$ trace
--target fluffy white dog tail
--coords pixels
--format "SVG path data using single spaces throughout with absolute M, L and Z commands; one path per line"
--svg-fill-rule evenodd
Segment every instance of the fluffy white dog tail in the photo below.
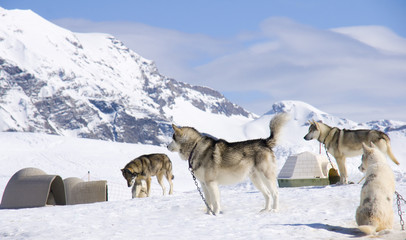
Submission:
M 267 143 L 268 147 L 272 149 L 277 143 L 281 134 L 282 127 L 286 124 L 287 121 L 289 121 L 290 117 L 288 113 L 280 113 L 276 115 L 275 115 L 270 122 L 270 125 L 269 125 L 271 133 L 270 132 L 270 136 L 267 140 Z
M 357 227 L 363 232 L 368 235 L 374 234 L 376 231 L 376 227 L 371 225 L 362 225 Z

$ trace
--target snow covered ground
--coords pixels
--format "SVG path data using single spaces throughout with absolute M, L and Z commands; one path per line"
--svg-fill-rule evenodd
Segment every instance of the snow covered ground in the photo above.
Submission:
M 47 173 L 60 175 L 64 179 L 70 177 L 88 178 L 88 170 L 91 180 L 106 179 L 109 186 L 109 202 L 12 210 L 4 209 L 0 210 L 0 239 L 190 239 L 368 239 L 357 228 L 355 221 L 355 210 L 359 203 L 361 184 L 338 186 L 287 188 L 280 188 L 280 210 L 275 213 L 259 213 L 264 203 L 263 195 L 247 181 L 236 185 L 222 187 L 221 192 L 223 213 L 218 216 L 205 215 L 205 207 L 197 191 L 187 167 L 187 163 L 179 158 L 177 154 L 168 152 L 165 147 L 135 144 L 116 143 L 94 140 L 27 133 L 2 133 L 0 135 L 0 167 L 0 193 L 3 193 L 8 181 L 13 174 L 22 168 L 33 167 L 41 169 Z M 120 169 L 129 161 L 139 155 L 154 152 L 167 153 L 173 162 L 174 174 L 174 195 L 161 196 L 161 190 L 154 177 L 151 198 L 131 199 L 130 191 L 121 175 Z M 404 140 L 394 138 L 394 151 L 401 164 L 401 168 L 391 163 L 396 175 L 396 190 L 406 196 L 405 155 L 398 140 Z M 393 231 L 378 237 L 384 239 L 406 239 L 406 232 L 401 230 L 395 201 L 393 205 L 395 212 Z M 355 169 L 360 160 L 349 163 L 351 181 L 357 181 L 362 177 Z M 287 152 L 277 148 L 279 170 L 286 159 Z M 406 209 L 405 203 L 402 207 Z

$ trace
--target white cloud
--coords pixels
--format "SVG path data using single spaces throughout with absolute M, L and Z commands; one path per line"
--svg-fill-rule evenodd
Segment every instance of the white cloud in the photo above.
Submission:
M 347 35 L 362 42 L 375 48 L 383 50 L 393 54 L 406 54 L 406 39 L 399 36 L 389 29 L 381 26 L 363 26 L 359 27 L 347 27 L 332 29 L 333 31 Z
M 222 92 L 236 103 L 258 114 L 267 112 L 274 101 L 295 99 L 305 101 L 329 113 L 359 121 L 365 121 L 385 118 L 406 121 L 406 57 L 405 40 L 384 27 L 363 27 L 322 30 L 298 23 L 286 18 L 270 18 L 262 22 L 259 32 L 243 32 L 239 35 L 229 39 L 218 39 L 198 34 L 191 34 L 134 23 L 99 23 L 84 21 L 75 23 L 71 20 L 57 20 L 56 23 L 74 31 L 91 32 L 97 31 L 110 33 L 114 35 L 139 54 L 155 61 L 161 73 L 192 84 L 209 86 Z M 238 94 L 249 96 L 238 98 Z M 254 97 L 257 93 L 261 97 Z
M 363 121 L 379 118 L 388 118 L 395 117 L 399 119 L 399 114 L 390 112 L 385 109 L 405 112 L 401 119 L 406 120 L 406 113 L 403 109 L 406 104 L 406 56 L 399 51 L 397 55 L 390 54 L 346 35 L 328 30 L 321 30 L 296 23 L 288 19 L 278 18 L 272 18 L 262 22 L 262 41 L 238 52 L 215 60 L 198 68 L 201 77 L 209 81 L 209 85 L 221 91 L 261 90 L 272 96 L 272 100 L 299 99 L 319 107 L 323 107 L 323 110 L 345 117 Z M 264 113 L 270 107 L 265 105 L 261 109 Z M 370 109 L 369 113 L 359 109 L 363 107 Z M 347 106 L 347 112 L 343 106 Z M 374 37 L 369 33 L 370 38 Z
M 112 34 L 127 45 L 130 48 L 142 56 L 155 61 L 161 73 L 169 77 L 180 78 L 184 80 L 193 77 L 193 69 L 196 65 L 203 64 L 213 57 L 233 51 L 235 47 L 233 43 L 227 40 L 210 38 L 211 37 L 199 34 L 190 34 L 168 29 L 159 28 L 146 25 L 141 23 L 127 22 L 96 22 L 80 19 L 60 19 L 52 21 L 56 24 L 76 32 L 100 32 Z

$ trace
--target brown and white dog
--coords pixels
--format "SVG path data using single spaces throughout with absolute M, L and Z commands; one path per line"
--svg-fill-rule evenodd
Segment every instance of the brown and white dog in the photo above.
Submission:
M 147 189 L 147 196 L 150 196 L 151 177 L 156 176 L 159 183 L 163 191 L 164 196 L 166 192 L 165 186 L 163 183 L 163 177 L 165 176 L 170 185 L 169 195 L 173 193 L 173 185 L 172 181 L 174 177 L 172 173 L 172 164 L 170 160 L 166 154 L 150 154 L 140 156 L 129 162 L 121 171 L 124 178 L 126 179 L 128 187 L 131 187 L 133 184 L 132 194 L 133 198 L 140 196 L 140 191 L 142 190 L 142 186 L 141 181 L 146 181 Z

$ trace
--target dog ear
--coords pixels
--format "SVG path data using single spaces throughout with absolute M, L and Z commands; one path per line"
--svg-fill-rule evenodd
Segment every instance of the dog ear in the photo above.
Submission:
M 121 170 L 123 174 L 126 173 L 132 175 L 133 177 L 135 173 L 130 171 L 128 168 L 123 168 L 125 169 L 121 169 Z
M 176 125 L 172 124 L 172 127 L 174 131 L 177 131 L 179 129 Z
M 317 130 L 320 130 L 319 122 L 315 122 L 313 119 L 314 126 L 315 125 Z
M 371 148 L 377 148 L 377 147 L 372 141 L 370 144 Z
M 172 127 L 175 132 L 178 133 L 182 130 L 176 126 L 177 125 L 172 124 Z
M 364 153 L 365 153 L 369 152 L 373 149 L 368 146 L 363 142 L 362 141 L 362 145 Z

